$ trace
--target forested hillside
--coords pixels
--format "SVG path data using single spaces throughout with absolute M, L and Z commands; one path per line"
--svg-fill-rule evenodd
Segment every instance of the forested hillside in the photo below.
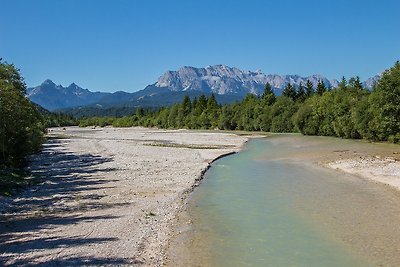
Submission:
M 109 118 L 101 117 L 80 119 L 80 126 L 87 126 L 92 125 L 101 126 L 112 125 L 116 127 L 124 127 L 137 126 L 169 128 L 208 129 L 239 130 L 275 132 L 300 132 L 306 135 L 314 135 L 335 136 L 345 138 L 366 139 L 380 141 L 389 141 L 397 143 L 400 141 L 400 63 L 396 62 L 394 66 L 385 72 L 382 77 L 371 90 L 364 88 L 358 77 L 347 80 L 344 77 L 337 87 L 332 89 L 326 88 L 322 80 L 314 87 L 311 82 L 297 86 L 287 84 L 281 96 L 275 96 L 270 84 L 266 84 L 264 93 L 259 97 L 249 93 L 240 103 L 219 106 L 213 94 L 208 98 L 204 95 L 192 100 L 187 95 L 181 103 L 154 111 L 137 108 L 135 115 L 118 118 Z

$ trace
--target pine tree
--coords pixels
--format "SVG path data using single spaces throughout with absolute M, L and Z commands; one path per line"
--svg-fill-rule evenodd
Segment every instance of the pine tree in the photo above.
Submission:
M 191 101 L 188 95 L 185 95 L 183 100 L 181 104 L 181 108 L 183 112 L 183 115 L 186 116 L 190 113 L 192 106 Z
M 314 94 L 314 90 L 312 82 L 309 80 L 307 80 L 306 87 L 306 93 L 305 93 L 307 98 L 312 96 Z
M 192 110 L 196 108 L 198 103 L 198 101 L 197 97 L 194 97 L 193 101 L 192 102 Z
M 138 109 L 137 107 L 135 113 L 138 118 L 139 116 L 139 118 L 144 116 L 144 109 L 142 107 L 138 107 Z
M 345 77 L 343 76 L 341 81 L 338 86 L 338 89 L 344 91 L 348 90 L 347 89 L 347 82 Z
M 363 86 L 360 80 L 359 76 L 354 77 L 356 78 L 351 78 L 349 81 L 349 85 L 351 88 L 351 90 L 356 91 L 361 91 L 363 90 Z
M 271 85 L 267 82 L 266 86 L 265 87 L 264 94 L 263 92 L 262 99 L 264 100 L 265 104 L 269 106 L 273 104 L 276 100 L 276 97 L 272 89 Z
M 288 83 L 284 89 L 282 95 L 290 98 L 293 100 L 296 98 L 296 91 L 294 86 L 289 83 Z
M 218 104 L 215 98 L 215 95 L 212 93 L 207 102 L 207 108 L 208 110 L 212 110 L 218 108 Z
M 317 86 L 317 88 L 316 93 L 321 96 L 322 95 L 326 92 L 326 87 L 323 81 L 321 80 L 319 80 Z
M 179 104 L 176 104 L 169 108 L 168 123 L 168 127 L 171 128 L 175 128 L 179 122 L 177 123 L 178 114 L 179 108 Z
M 300 101 L 300 102 L 304 101 L 306 97 L 306 93 L 303 86 L 301 82 L 300 82 L 297 92 L 296 96 L 296 100 Z
M 207 105 L 207 99 L 205 95 L 201 95 L 198 100 L 196 108 L 197 109 L 201 112 L 200 113 L 206 109 Z

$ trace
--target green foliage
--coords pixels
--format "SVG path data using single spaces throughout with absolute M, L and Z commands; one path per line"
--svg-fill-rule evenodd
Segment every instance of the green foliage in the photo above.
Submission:
M 373 117 L 370 111 L 369 104 L 369 92 L 365 92 L 354 105 L 351 110 L 351 114 L 354 125 L 361 137 L 367 139 L 374 139 L 374 137 L 371 133 L 371 129 L 369 125 L 370 121 L 372 121 Z
M 218 124 L 218 128 L 220 129 L 227 130 L 235 130 L 237 127 L 237 123 L 235 119 L 235 112 L 233 106 L 229 105 L 226 105 L 222 107 L 221 114 L 219 118 Z
M 26 156 L 39 150 L 44 140 L 44 120 L 35 105 L 31 103 L 25 95 L 26 86 L 18 70 L 11 64 L 0 61 L 0 150 L 0 168 L 9 167 L 17 167 L 24 164 Z
M 301 82 L 300 82 L 296 95 L 296 100 L 301 101 L 299 102 L 303 102 L 306 98 L 307 97 L 306 92 L 304 89 L 304 88 Z
M 86 126 L 90 125 L 99 126 L 112 125 L 117 127 L 143 126 L 148 127 L 202 129 L 213 129 L 280 132 L 300 132 L 306 135 L 316 135 L 335 136 L 345 138 L 360 138 L 376 140 L 388 140 L 392 142 L 399 142 L 400 138 L 400 66 L 397 62 L 394 67 L 385 73 L 372 92 L 364 89 L 358 77 L 351 78 L 348 83 L 344 77 L 337 88 L 327 90 L 323 82 L 319 80 L 315 93 L 312 82 L 308 80 L 304 88 L 301 83 L 297 91 L 292 84 L 287 84 L 282 96 L 275 96 L 270 84 L 266 84 L 264 92 L 260 97 L 250 94 L 246 95 L 240 103 L 219 106 L 214 95 L 207 97 L 203 95 L 192 100 L 187 95 L 181 103 L 154 111 L 150 110 L 137 109 L 134 115 L 118 118 L 85 118 L 80 120 L 80 126 Z
M 240 110 L 240 115 L 239 119 L 237 123 L 239 129 L 241 130 L 252 131 L 256 130 L 257 127 L 258 126 L 254 125 L 255 120 L 257 117 L 256 111 L 256 107 L 258 100 L 253 94 L 247 94 L 242 103 Z
M 46 111 L 42 112 L 39 108 L 39 112 L 43 115 L 44 124 L 46 128 L 55 127 L 71 126 L 75 126 L 78 125 L 78 121 L 72 116 L 59 113 L 53 113 Z
M 306 96 L 307 98 L 312 96 L 314 94 L 314 90 L 312 82 L 309 80 L 307 80 L 306 87 Z
M 372 119 L 368 125 L 371 130 L 370 134 L 373 139 L 380 140 L 388 140 L 397 141 L 400 130 L 400 63 L 396 61 L 396 64 L 390 69 L 385 72 L 380 80 L 379 80 L 369 98 L 369 102 L 370 106 L 369 111 L 372 115 Z
M 316 94 L 320 95 L 321 97 L 322 95 L 322 94 L 326 92 L 326 87 L 323 81 L 319 80 L 317 85 Z
M 318 117 L 315 116 L 314 109 L 314 99 L 308 99 L 298 110 L 296 114 L 294 116 L 293 120 L 296 127 L 302 134 L 307 135 L 317 135 L 319 130 Z
M 80 119 L 80 118 L 91 117 L 118 117 L 129 116 L 135 113 L 135 108 L 131 107 L 122 107 L 118 106 L 112 107 L 107 107 L 103 108 L 91 106 L 84 106 L 86 107 L 74 108 L 70 109 L 62 110 L 63 114 L 67 114 L 72 116 L 72 117 Z
M 344 91 L 348 90 L 347 89 L 347 81 L 345 77 L 343 75 L 341 82 L 339 84 L 338 89 Z
M 296 90 L 294 86 L 289 83 L 288 83 L 284 89 L 282 93 L 283 96 L 290 98 L 293 100 L 296 98 Z
M 108 118 L 108 121 L 105 121 L 101 126 L 109 125 L 110 122 L 113 127 L 130 127 L 134 126 L 138 119 L 137 115 L 134 115 L 136 116 L 117 118 L 119 119 L 114 119 Z
M 114 120 L 116 120 L 115 118 L 107 117 L 91 117 L 89 118 L 84 118 L 80 119 L 79 124 L 80 127 L 95 126 L 103 127 L 108 126 L 113 124 Z
M 262 97 L 264 104 L 265 105 L 269 106 L 273 104 L 276 100 L 276 97 L 274 93 L 270 84 L 268 82 L 265 87 L 264 93 L 263 93 Z
M 295 103 L 290 97 L 282 96 L 277 100 L 271 108 L 271 132 L 294 132 L 294 126 L 292 122 L 292 117 L 297 110 Z
M 359 77 L 359 76 L 355 77 L 354 79 L 354 77 L 349 80 L 349 87 L 352 89 L 350 90 L 356 91 L 360 91 L 364 89 Z

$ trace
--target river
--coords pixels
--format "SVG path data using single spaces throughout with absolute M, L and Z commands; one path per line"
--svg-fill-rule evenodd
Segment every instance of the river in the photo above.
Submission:
M 392 261 L 383 258 L 384 252 L 374 256 L 368 255 L 377 251 L 373 246 L 387 242 L 385 238 L 393 233 L 379 230 L 380 221 L 371 224 L 371 218 L 376 218 L 380 214 L 369 211 L 371 205 L 392 205 L 393 198 L 399 200 L 399 195 L 390 190 L 389 196 L 381 188 L 356 177 L 318 166 L 305 157 L 298 156 L 306 153 L 320 153 L 321 144 L 334 147 L 346 147 L 354 141 L 326 138 L 300 138 L 304 143 L 295 143 L 290 135 L 251 140 L 242 152 L 217 160 L 207 172 L 201 184 L 192 194 L 189 200 L 188 209 L 182 221 L 190 221 L 180 226 L 181 235 L 175 240 L 180 256 L 179 262 L 183 265 L 200 266 L 352 266 L 378 266 L 378 262 L 395 266 Z M 381 219 L 395 222 L 399 219 L 398 214 L 386 214 Z M 308 148 L 307 143 L 313 144 L 310 140 L 321 142 L 318 146 Z M 398 228 L 394 233 L 397 239 L 400 235 Z M 375 245 L 374 233 L 380 238 Z M 400 211 L 400 206 L 396 204 L 396 211 Z M 297 156 L 293 156 L 297 149 Z

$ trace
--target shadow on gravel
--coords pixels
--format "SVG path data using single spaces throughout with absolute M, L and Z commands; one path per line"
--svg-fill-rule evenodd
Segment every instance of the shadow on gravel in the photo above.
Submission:
M 1 203 L 0 226 L 0 266 L 9 264 L 21 266 L 94 266 L 134 264 L 138 264 L 142 262 L 124 259 L 97 257 L 89 257 L 73 255 L 60 257 L 51 253 L 51 249 L 61 249 L 93 244 L 116 241 L 116 238 L 91 238 L 90 235 L 70 237 L 44 236 L 38 232 L 47 229 L 52 229 L 62 225 L 72 225 L 99 220 L 114 220 L 117 216 L 85 216 L 83 211 L 89 211 L 105 209 L 126 205 L 126 203 L 108 203 L 100 201 L 106 194 L 99 193 L 98 189 L 113 188 L 112 183 L 118 180 L 102 179 L 102 174 L 116 170 L 112 168 L 103 168 L 102 164 L 112 161 L 112 158 L 89 154 L 73 154 L 60 148 L 62 140 L 51 140 L 44 147 L 43 152 L 33 158 L 31 166 L 32 173 L 40 177 L 41 181 L 39 185 L 29 188 L 16 197 L 6 199 L 7 203 Z M 96 189 L 96 193 L 90 193 Z
M 12 266 L 39 266 L 44 267 L 61 266 L 65 267 L 80 266 L 116 266 L 127 265 L 131 266 L 136 265 L 141 265 L 144 263 L 137 260 L 133 260 L 109 258 L 97 257 L 98 258 L 78 257 L 58 257 L 54 259 L 49 260 L 45 262 L 39 262 L 41 257 L 37 257 L 27 260 L 17 260 Z

